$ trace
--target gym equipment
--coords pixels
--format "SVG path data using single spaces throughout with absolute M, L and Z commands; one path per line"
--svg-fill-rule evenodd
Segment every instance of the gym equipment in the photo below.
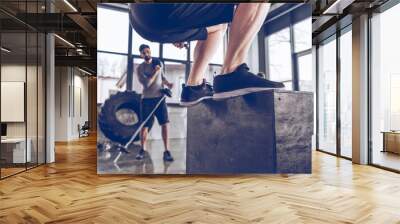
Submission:
M 99 122 L 99 126 L 102 132 L 107 138 L 116 143 L 120 151 L 114 160 L 114 164 L 118 164 L 117 163 L 123 153 L 129 153 L 128 148 L 133 142 L 139 140 L 139 132 L 154 113 L 167 96 L 172 96 L 171 90 L 167 89 L 162 89 L 163 97 L 158 102 L 152 111 L 145 119 L 141 118 L 141 96 L 133 91 L 118 92 L 105 101 L 101 109 L 101 111 L 98 117 Z M 118 115 L 119 111 L 123 111 L 122 119 Z
M 90 128 L 89 121 L 85 121 L 85 122 L 81 127 L 79 123 L 78 125 L 78 136 L 79 138 L 83 137 L 87 137 L 89 136 L 89 132 Z
M 118 92 L 110 96 L 104 103 L 98 116 L 99 124 L 100 129 L 106 137 L 114 142 L 118 143 L 122 145 L 126 144 L 131 138 L 133 133 L 139 128 L 140 124 L 140 112 L 141 96 L 133 91 L 125 91 L 123 92 Z M 117 114 L 120 111 L 124 111 L 128 114 L 132 114 L 130 118 L 125 119 L 127 122 L 122 123 Z
M 101 109 L 99 116 L 99 126 L 104 135 L 109 139 L 122 145 L 126 145 L 123 147 L 127 149 L 132 142 L 139 139 L 138 134 L 139 132 L 154 113 L 164 99 L 173 95 L 170 89 L 165 88 L 161 90 L 163 95 L 158 102 L 147 118 L 144 119 L 140 117 L 141 113 L 141 96 L 133 91 L 118 92 L 110 96 L 110 98 L 105 101 Z M 118 111 L 124 111 L 126 115 L 120 115 L 125 117 L 122 122 L 118 115 Z M 125 116 L 130 113 L 128 120 Z
M 311 149 L 313 130 L 313 94 L 306 92 L 297 92 L 281 90 L 267 90 L 265 91 L 227 99 L 222 101 L 206 100 L 188 109 L 186 166 L 187 174 L 201 174 L 266 173 L 311 173 Z
M 172 91 L 168 88 L 164 88 L 160 90 L 162 94 L 168 96 L 168 97 L 172 97 Z

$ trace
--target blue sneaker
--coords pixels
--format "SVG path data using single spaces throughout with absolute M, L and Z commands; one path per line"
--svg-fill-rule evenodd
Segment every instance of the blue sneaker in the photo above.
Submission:
M 171 162 L 174 161 L 174 160 L 169 150 L 165 151 L 164 150 L 163 159 L 163 160 L 167 162 Z
M 214 99 L 222 99 L 234 97 L 256 92 L 272 89 L 283 88 L 285 87 L 283 83 L 271 81 L 260 77 L 250 72 L 248 66 L 244 63 L 239 66 L 231 73 L 220 75 L 214 77 Z
M 136 160 L 142 160 L 144 158 L 145 152 L 143 148 L 142 147 L 136 156 Z
M 213 89 L 211 85 L 204 80 L 203 79 L 203 83 L 197 86 L 192 86 L 182 85 L 182 89 L 180 105 L 185 106 L 187 107 L 192 106 L 200 102 L 205 99 L 212 98 L 213 96 Z

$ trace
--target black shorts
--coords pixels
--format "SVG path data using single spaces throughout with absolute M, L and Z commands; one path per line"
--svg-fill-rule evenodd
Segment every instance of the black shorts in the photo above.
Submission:
M 165 43 L 172 43 L 196 40 L 203 40 L 207 39 L 207 31 L 205 27 L 232 22 L 236 3 L 167 3 L 130 3 L 130 21 L 133 28 L 140 35 L 144 38 L 151 41 Z
M 152 126 L 154 122 L 154 117 L 156 117 L 159 124 L 159 125 L 163 125 L 169 122 L 167 107 L 166 103 L 164 99 L 155 111 L 154 113 L 149 119 L 144 126 L 150 129 L 151 129 Z M 142 121 L 144 121 L 151 113 L 157 104 L 162 98 L 163 97 L 159 97 L 155 98 L 148 98 L 142 99 L 141 116 Z

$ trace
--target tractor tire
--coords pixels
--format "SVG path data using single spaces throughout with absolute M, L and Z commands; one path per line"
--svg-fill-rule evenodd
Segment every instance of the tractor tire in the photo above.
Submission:
M 139 127 L 141 123 L 141 96 L 135 92 L 131 91 L 125 91 L 123 92 L 119 92 L 115 94 L 110 96 L 104 103 L 102 107 L 98 117 L 99 121 L 99 126 L 104 135 L 105 136 L 112 141 L 119 143 L 123 145 L 129 142 L 132 136 Z M 137 117 L 137 122 L 130 125 L 124 124 L 119 121 L 117 117 L 117 112 L 122 109 L 128 109 L 135 113 Z M 133 140 L 135 141 L 139 140 L 139 135 Z

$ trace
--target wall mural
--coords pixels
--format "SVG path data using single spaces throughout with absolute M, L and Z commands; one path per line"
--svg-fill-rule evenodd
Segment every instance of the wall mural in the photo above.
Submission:
M 270 3 L 232 4 L 213 3 L 205 4 L 182 4 L 132 3 L 128 4 L 98 4 L 98 11 L 98 170 L 98 174 L 228 174 L 251 173 L 311 173 L 311 150 L 313 131 L 314 94 L 310 92 L 299 91 L 299 74 L 306 73 L 293 58 L 303 56 L 311 49 L 311 8 L 309 4 L 288 4 L 272 9 Z M 272 64 L 260 66 L 259 52 L 269 49 L 274 49 Z M 260 33 L 264 34 L 267 47 L 259 45 Z M 297 79 L 287 78 L 286 74 Z M 312 66 L 305 65 L 304 70 Z

